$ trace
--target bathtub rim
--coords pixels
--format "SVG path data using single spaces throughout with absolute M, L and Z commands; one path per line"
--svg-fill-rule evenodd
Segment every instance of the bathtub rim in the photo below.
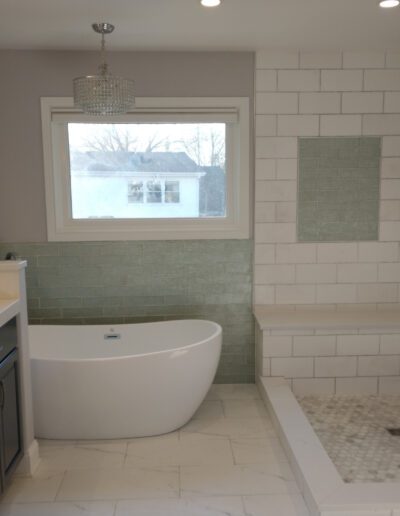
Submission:
M 85 362 L 94 362 L 113 361 L 123 359 L 159 355 L 176 352 L 182 350 L 195 348 L 221 335 L 223 331 L 221 325 L 213 321 L 205 319 L 174 319 L 170 321 L 160 321 L 140 323 L 126 323 L 111 325 L 96 324 L 92 325 L 88 324 L 76 325 L 55 324 L 51 325 L 47 324 L 43 325 L 29 325 L 28 328 L 38 326 L 42 326 L 54 328 L 57 327 L 61 328 L 68 327 L 72 327 L 77 328 L 85 326 L 86 327 L 111 327 L 116 328 L 120 326 L 129 326 L 155 324 L 160 324 L 172 322 L 187 321 L 206 322 L 215 326 L 216 331 L 206 338 L 196 342 L 175 348 L 158 351 L 154 351 L 143 353 L 105 357 L 79 358 L 44 358 L 32 356 L 31 349 L 31 345 L 29 345 L 30 359 L 31 360 L 50 362 L 66 362 L 70 363 Z

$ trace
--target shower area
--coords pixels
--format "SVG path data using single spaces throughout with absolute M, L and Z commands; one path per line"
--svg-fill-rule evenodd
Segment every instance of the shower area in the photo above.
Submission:
M 290 461 L 298 483 L 312 516 L 398 516 L 400 508 L 400 327 L 397 311 L 391 311 L 300 309 L 276 307 L 255 307 L 257 324 L 256 361 L 259 388 L 270 411 L 278 434 Z

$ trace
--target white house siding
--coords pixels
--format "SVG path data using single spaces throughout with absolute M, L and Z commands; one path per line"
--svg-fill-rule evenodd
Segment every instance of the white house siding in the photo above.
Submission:
M 174 173 L 152 174 L 135 174 L 127 175 L 126 172 L 121 175 L 113 173 L 113 177 L 104 177 L 104 173 L 97 175 L 92 172 L 88 173 L 73 172 L 71 179 L 72 200 L 73 208 L 73 218 L 82 219 L 98 217 L 105 218 L 194 218 L 199 217 L 199 179 L 205 173 L 192 173 L 178 174 Z M 179 181 L 180 187 L 180 203 L 128 203 L 128 182 L 133 181 L 147 181 L 153 179 Z

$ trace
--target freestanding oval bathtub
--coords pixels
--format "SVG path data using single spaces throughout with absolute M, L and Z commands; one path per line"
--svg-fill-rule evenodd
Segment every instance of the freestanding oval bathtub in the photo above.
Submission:
M 31 357 L 34 413 L 36 437 L 52 439 L 111 439 L 150 436 L 170 432 L 182 426 L 192 417 L 204 398 L 213 381 L 221 352 L 222 328 L 212 321 L 194 320 L 179 320 L 163 322 L 108 326 L 104 325 L 88 326 L 29 326 Z

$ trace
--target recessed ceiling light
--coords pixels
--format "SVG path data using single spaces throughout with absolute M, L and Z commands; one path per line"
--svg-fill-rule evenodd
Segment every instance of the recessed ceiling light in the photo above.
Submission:
M 379 3 L 380 7 L 385 8 L 391 8 L 396 7 L 400 4 L 400 0 L 381 0 Z
M 201 0 L 201 5 L 207 7 L 215 7 L 220 5 L 221 4 L 221 0 Z

